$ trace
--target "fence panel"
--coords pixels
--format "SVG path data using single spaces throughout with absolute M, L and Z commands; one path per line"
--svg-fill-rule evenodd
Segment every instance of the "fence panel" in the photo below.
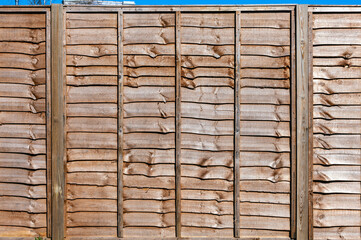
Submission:
M 6 12 L 0 10 L 0 216 L 0 237 L 25 236 L 31 236 L 46 235 L 47 229 L 47 187 L 48 165 L 47 161 L 49 154 L 47 146 L 47 110 L 47 93 L 50 79 L 47 74 L 49 69 L 47 47 L 49 43 L 46 12 Z

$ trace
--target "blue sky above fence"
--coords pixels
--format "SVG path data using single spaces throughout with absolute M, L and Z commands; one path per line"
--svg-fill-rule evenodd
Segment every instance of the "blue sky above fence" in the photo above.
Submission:
M 204 4 L 295 4 L 293 3 L 302 4 L 328 4 L 332 5 L 353 4 L 360 4 L 360 1 L 356 0 L 297 0 L 267 0 L 269 1 L 261 0 L 203 0 L 135 0 L 137 5 L 181 5 Z M 15 0 L 0 0 L 0 5 L 15 5 Z M 52 3 L 61 3 L 63 0 L 46 0 L 46 4 Z M 29 0 L 19 0 L 20 5 L 29 5 Z

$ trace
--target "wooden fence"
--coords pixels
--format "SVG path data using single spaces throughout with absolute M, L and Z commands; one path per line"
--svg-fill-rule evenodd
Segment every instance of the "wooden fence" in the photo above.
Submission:
M 53 5 L 49 7 L 0 7 L 0 239 L 33 239 L 38 236 L 56 239 L 297 239 L 361 239 L 361 7 L 288 5 L 272 6 L 133 6 L 109 7 Z

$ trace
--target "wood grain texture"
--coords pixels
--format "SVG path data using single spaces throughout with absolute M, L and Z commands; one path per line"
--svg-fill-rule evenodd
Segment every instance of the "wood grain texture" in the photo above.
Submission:
M 341 13 L 339 14 L 313 14 L 313 27 L 312 31 L 315 37 L 313 41 L 314 48 L 313 52 L 316 57 L 313 62 L 315 79 L 313 81 L 313 100 L 314 104 L 313 135 L 313 190 L 314 194 L 313 201 L 313 211 L 314 239 L 333 238 L 337 239 L 344 238 L 360 238 L 360 199 L 359 195 L 360 191 L 359 183 L 360 179 L 360 139 L 359 124 L 360 115 L 359 111 L 360 105 L 359 73 L 360 67 L 358 60 L 358 35 L 351 36 L 357 32 L 350 29 L 358 29 L 359 14 Z M 329 41 L 324 38 L 332 32 L 334 46 L 330 47 Z M 335 21 L 339 16 L 343 21 Z M 349 215 L 347 219 L 341 216 Z M 340 110 L 336 113 L 335 108 Z M 349 128 L 354 128 L 351 132 Z M 340 34 L 344 36 L 339 38 Z
M 0 69 L 0 164 L 0 213 L 1 217 L 0 224 L 0 236 L 5 238 L 18 237 L 22 238 L 38 236 L 46 236 L 48 224 L 47 219 L 48 210 L 47 201 L 48 196 L 46 186 L 48 182 L 46 173 L 48 169 L 46 158 L 47 148 L 46 144 L 47 138 L 46 124 L 47 120 L 45 112 L 46 96 L 46 81 L 45 70 L 46 66 L 45 57 L 46 50 L 45 45 L 49 43 L 45 35 L 46 19 L 46 13 L 23 13 L 17 12 L 7 13 L 1 12 L 0 17 Z

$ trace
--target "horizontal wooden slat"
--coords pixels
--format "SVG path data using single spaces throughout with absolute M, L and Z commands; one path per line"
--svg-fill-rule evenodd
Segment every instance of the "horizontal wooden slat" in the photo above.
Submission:
M 314 106 L 314 118 L 319 118 L 331 120 L 332 119 L 361 119 L 361 110 L 359 106 L 334 106 L 330 107 L 324 106 Z
M 76 172 L 74 173 L 67 173 L 67 183 L 70 184 L 85 185 L 106 186 L 116 186 L 116 173 L 102 172 Z
M 42 112 L 45 112 L 45 99 L 40 99 L 36 100 L 28 98 L 14 98 L 0 97 L 0 111 L 5 111 L 18 112 L 19 116 L 21 116 L 27 113 L 19 113 L 22 112 L 30 112 L 34 114 Z M 12 115 L 11 113 L 7 113 L 3 112 L 2 114 L 8 114 Z M 16 114 L 18 113 L 14 113 L 12 114 Z
M 114 86 L 96 86 L 78 87 L 68 86 L 67 89 L 67 102 L 70 103 L 85 103 L 89 102 L 100 103 L 116 103 L 117 101 L 117 88 Z
M 46 213 L 46 200 L 44 199 L 32 199 L 17 197 L 10 197 L 0 196 L 0 210 L 11 211 L 19 211 L 31 213 Z
M 331 227 L 336 226 L 340 227 L 351 226 L 356 226 L 354 227 L 360 226 L 361 223 L 360 210 L 316 210 L 315 208 L 314 213 L 314 226 L 319 227 Z M 347 215 L 347 218 L 343 217 Z
M 68 45 L 64 47 L 66 49 L 67 55 L 90 56 L 88 57 L 99 57 L 112 55 L 116 55 L 117 53 L 117 46 L 113 45 L 92 44 L 87 44 L 85 45 Z
M 67 199 L 85 198 L 90 199 L 116 199 L 117 197 L 117 187 L 115 186 L 95 186 L 79 185 L 67 184 Z
M 163 134 L 151 133 L 129 133 L 124 135 L 124 149 L 139 148 L 146 148 L 165 149 L 174 148 L 175 146 L 175 138 L 174 133 Z
M 154 76 L 145 76 L 135 77 L 125 76 L 124 79 L 124 86 L 126 86 L 136 88 L 144 86 L 175 86 L 175 79 L 174 77 Z
M 242 203 L 241 201 L 240 207 L 241 213 L 240 211 L 241 216 L 265 216 L 276 217 L 289 218 L 290 216 L 290 207 L 289 205 L 277 204 L 257 203 Z
M 124 48 L 124 55 L 132 54 L 141 55 L 147 55 L 151 57 L 156 57 L 162 55 L 174 55 L 175 53 L 175 46 L 174 42 L 173 44 L 170 43 L 166 45 L 161 45 L 154 43 L 150 43 L 146 44 L 142 43 L 143 44 L 127 45 L 123 46 Z
M 39 70 L 35 71 L 20 69 L 1 69 L 0 74 L 0 82 L 3 83 L 21 83 L 28 84 L 32 85 L 45 84 L 45 71 L 43 70 Z
M 67 67 L 67 74 L 70 75 L 82 76 L 93 75 L 113 76 L 117 75 L 117 67 L 113 66 L 87 66 L 83 67 Z
M 117 26 L 117 15 L 114 13 L 67 13 L 66 16 L 66 27 L 67 29 L 76 28 L 116 28 Z
M 360 149 L 314 149 L 314 156 L 313 160 L 314 164 L 329 165 L 361 165 L 361 161 L 360 157 L 361 151 Z
M 242 13 L 241 16 L 241 27 L 244 28 L 248 27 L 249 28 L 255 28 L 259 27 L 264 28 L 290 28 L 290 14 L 285 12 L 248 12 L 246 13 Z
M 103 160 L 105 159 L 110 161 L 112 160 L 116 160 L 117 158 L 117 152 L 116 150 L 106 149 L 67 149 L 67 159 L 68 161 L 97 160 Z
M 0 52 L 3 53 L 18 53 L 25 54 L 36 55 L 40 54 L 45 53 L 45 42 L 37 44 L 33 43 L 17 42 L 0 42 Z
M 279 58 L 264 56 L 251 56 L 245 55 L 247 56 L 241 56 L 241 67 L 244 68 L 283 68 L 290 67 L 290 59 L 287 55 L 287 57 L 277 57 Z
M 360 59 L 356 58 L 348 59 L 343 58 L 345 57 L 331 58 L 326 58 L 322 57 L 324 58 L 313 58 L 313 66 L 317 66 L 319 67 L 323 66 L 328 67 L 326 66 L 332 67 L 334 66 L 347 68 L 350 67 L 359 67 L 361 64 L 361 63 Z
M 115 76 L 68 76 L 66 77 L 67 85 L 79 86 L 96 85 L 117 85 L 117 77 Z
M 124 203 L 124 212 L 126 213 L 135 212 L 139 212 L 147 213 L 145 212 L 163 214 L 170 213 L 174 213 L 175 211 L 175 200 L 160 201 L 154 200 L 125 200 Z
M 68 132 L 107 132 L 107 133 L 111 132 L 116 133 L 117 131 L 117 119 L 113 118 L 99 118 L 73 117 L 69 117 L 67 120 L 67 128 Z
M 77 55 L 67 55 L 66 60 L 67 67 L 68 66 L 116 66 L 117 64 L 117 56 L 115 55 L 103 56 L 94 58 L 94 57 L 81 56 Z
M 67 136 L 67 147 L 70 148 L 99 148 L 112 149 L 116 149 L 117 147 L 117 134 L 115 133 L 68 133 Z
M 31 169 L 44 169 L 46 168 L 46 164 L 45 155 L 38 155 L 32 156 L 27 154 L 17 153 L 0 153 L 0 167 L 22 168 Z
M 182 226 L 189 227 L 204 227 L 217 229 L 232 228 L 233 224 L 233 217 L 231 216 L 225 216 L 223 215 L 217 216 L 206 214 L 183 213 L 182 213 Z
M 45 140 L 36 140 L 26 139 L 4 138 L 0 138 L 0 152 L 20 153 L 35 154 L 45 154 L 46 152 L 46 145 Z
M 44 28 L 45 26 L 45 14 L 33 13 L 30 14 L 26 13 L 1 13 L 0 24 L 1 28 L 5 27 L 18 28 Z
M 290 228 L 290 220 L 289 218 L 269 217 L 249 216 L 241 216 L 240 219 L 241 225 L 240 223 L 241 228 L 252 229 L 256 229 L 275 230 L 289 230 Z
M 361 235 L 360 228 L 358 227 L 326 227 L 328 228 L 320 227 L 321 228 L 315 227 L 314 230 L 314 239 L 323 239 L 326 237 L 330 239 L 340 239 L 344 238 L 345 239 L 357 239 Z
M 117 170 L 117 165 L 115 161 L 108 161 L 105 159 L 100 160 L 102 161 L 88 161 L 82 160 L 84 161 L 68 162 L 67 165 L 67 171 L 68 173 L 73 172 L 116 172 Z
M 117 219 L 117 215 L 116 213 L 104 212 L 80 212 L 72 213 L 68 212 L 66 218 L 66 222 L 67 226 L 71 227 L 84 226 L 97 227 L 106 226 L 110 227 L 111 226 L 116 226 Z
M 117 115 L 117 106 L 118 105 L 109 103 L 110 104 L 89 104 L 83 103 L 85 104 L 67 104 L 67 106 L 66 110 L 67 116 L 82 117 L 116 117 Z
M 164 214 L 148 213 L 126 213 L 122 216 L 124 216 L 124 225 L 127 226 L 145 226 L 143 227 L 150 226 L 154 226 L 162 228 L 163 227 L 167 227 L 174 226 L 175 224 L 175 214 L 173 213 Z
M 336 148 L 343 148 L 356 149 L 360 148 L 361 142 L 360 136 L 354 135 L 334 135 L 326 136 L 318 134 L 315 134 L 313 139 L 314 147 L 317 148 L 323 148 L 327 149 Z
M 361 171 L 359 168 L 355 168 L 355 166 L 324 166 L 314 165 L 313 168 L 313 180 L 316 181 L 329 182 L 334 181 L 338 181 L 359 182 L 360 180 Z
M 112 44 L 116 45 L 117 43 L 117 29 L 113 28 L 100 28 L 95 31 L 91 28 L 84 28 L 82 29 L 67 29 L 66 34 L 66 36 L 67 44 L 71 45 L 88 44 Z
M 248 68 L 244 68 L 242 71 L 242 79 L 245 78 L 265 79 L 270 79 L 268 80 L 275 79 L 279 79 L 277 80 L 284 79 L 289 79 L 290 77 L 290 72 L 288 68 L 275 68 L 277 69 L 269 68 L 256 69 Z
M 267 203 L 282 204 L 286 204 L 286 205 L 290 203 L 290 195 L 286 193 L 267 193 L 249 192 L 241 192 L 241 204 L 249 202 L 260 203 Z
M 95 238 L 103 238 L 104 236 L 108 236 L 111 238 L 115 236 L 117 232 L 117 228 L 115 227 L 99 227 L 101 226 L 93 227 L 89 227 L 85 226 L 79 227 L 70 227 L 68 226 L 66 230 L 66 235 L 71 239 L 82 238 L 87 237 L 87 239 Z
M 333 47 L 328 46 L 324 46 L 320 45 L 322 46 L 314 46 L 313 49 L 313 56 L 316 57 L 343 57 L 346 59 L 348 59 L 356 57 L 361 57 L 361 53 L 360 50 L 361 46 L 351 45 L 343 45 L 345 46 L 340 45 L 332 46 Z
M 329 28 L 332 29 L 331 31 L 336 28 L 361 28 L 361 24 L 360 23 L 361 19 L 361 15 L 356 13 L 351 14 L 349 13 L 338 13 L 336 14 L 314 14 L 313 17 L 313 29 L 325 28 Z M 342 21 L 339 20 L 342 19 Z
M 152 27 L 148 27 L 146 28 L 130 28 L 124 29 L 123 42 L 124 45 L 135 44 L 164 44 L 162 45 L 170 44 L 175 42 L 175 32 L 173 27 L 166 27 L 162 28 Z
M 26 239 L 28 236 L 28 240 L 32 240 L 34 238 L 38 236 L 45 236 L 46 234 L 46 228 L 30 228 L 26 227 L 8 226 L 0 226 L 0 230 L 1 234 L 0 233 L 0 238 L 5 238 L 5 239 L 19 234 L 23 235 L 25 237 L 22 239 Z
M 318 193 L 316 192 L 328 194 L 333 193 L 352 194 L 358 194 L 361 192 L 360 183 L 358 182 L 332 182 L 326 183 L 318 182 L 314 182 L 313 185 L 313 192 Z
M 190 27 L 211 28 L 230 28 L 234 27 L 234 14 L 230 13 L 204 13 L 200 14 L 192 13 L 184 13 L 182 14 L 182 18 L 181 25 L 184 26 Z
M 148 102 L 163 102 L 165 103 L 171 101 L 171 102 L 175 101 L 175 91 L 174 87 L 143 87 L 139 89 L 138 88 L 124 87 L 123 93 L 124 95 L 124 103 L 133 102 L 141 102 L 139 101 Z
M 124 72 L 124 75 L 128 77 L 135 77 L 133 78 L 148 76 L 168 77 L 172 77 L 175 76 L 175 71 L 174 67 L 169 67 L 165 66 L 165 67 L 160 66 L 158 67 L 143 67 L 133 68 L 125 67 L 123 68 Z
M 45 29 L 37 29 L 17 28 L 0 28 L 0 41 L 3 42 L 11 41 L 18 42 L 38 43 L 46 41 L 45 40 Z
M 175 25 L 175 18 L 174 14 L 164 13 L 154 13 L 142 14 L 126 13 L 128 14 L 124 14 L 124 28 L 139 27 L 171 27 Z
M 46 186 L 44 185 L 38 185 L 36 186 L 24 184 L 14 183 L 0 183 L 0 190 L 2 194 L 2 196 L 15 196 L 31 198 L 46 198 Z
M 314 120 L 313 131 L 314 133 L 333 134 L 339 134 L 337 133 L 346 134 L 361 134 L 361 130 L 360 125 L 361 127 L 361 120 L 332 120 L 316 119 Z
M 314 29 L 313 32 L 313 44 L 315 45 L 326 44 L 330 44 L 329 40 L 331 37 L 332 41 L 333 46 L 334 45 L 341 44 L 339 45 L 344 45 L 357 44 L 359 41 L 361 37 L 360 33 L 351 28 L 344 29 L 340 29 L 339 28 L 335 29 Z
M 25 227 L 38 228 L 42 228 L 46 227 L 46 214 L 29 214 L 25 212 L 18 212 L 4 211 L 0 211 L 1 216 L 0 221 L 0 225 L 5 225 Z
M 261 181 L 241 181 L 240 183 L 241 191 L 253 192 L 272 193 L 289 193 L 290 191 L 290 183 L 288 182 L 279 182 Z
M 34 140 L 37 139 L 45 139 L 46 137 L 46 126 L 44 125 L 16 125 L 10 124 L 12 125 L 5 124 L 1 124 L 0 127 L 0 136 L 6 138 L 25 138 Z
M 38 185 L 42 184 L 46 184 L 46 181 L 45 170 L 36 170 L 34 171 L 22 169 L 6 168 L 0 168 L 0 182 L 7 183 L 20 183 Z
M 261 28 L 243 28 L 241 31 L 241 43 L 247 45 L 251 44 L 258 45 L 268 45 L 277 46 L 286 45 L 290 45 L 290 31 L 287 29 L 283 29 Z M 277 35 L 277 38 L 272 37 Z
M 151 177 L 168 176 L 174 176 L 175 174 L 175 170 L 173 164 L 168 164 L 154 165 L 150 166 L 145 163 L 124 163 L 124 165 L 123 174 L 128 175 L 142 175 Z
M 361 101 L 361 93 L 349 93 L 347 94 L 334 94 L 330 95 L 320 94 L 314 94 L 313 96 L 313 100 L 314 104 L 325 105 L 329 106 L 342 105 L 356 105 L 360 103 Z
M 35 70 L 44 69 L 45 67 L 45 54 L 36 55 L 34 56 L 22 54 L 8 53 L 0 53 L 0 67 L 3 68 L 15 68 L 24 69 Z
M 355 195 L 347 194 L 349 195 L 343 194 L 334 194 L 328 195 L 318 194 L 314 194 L 313 199 L 314 205 L 313 203 L 314 209 L 332 209 L 359 210 L 361 207 L 360 196 L 356 194 Z
M 182 43 L 191 44 L 198 44 L 221 45 L 227 45 L 234 44 L 234 31 L 232 28 L 214 29 L 206 28 L 186 27 L 182 27 L 181 30 L 181 35 Z
M 342 79 L 336 80 L 324 80 L 316 79 L 314 80 L 313 81 L 313 89 L 314 93 L 334 94 L 335 93 L 352 93 L 361 92 L 361 87 L 359 83 L 359 80 L 346 80 Z
M 175 132 L 175 119 L 173 118 L 131 118 L 129 119 L 125 119 L 123 120 L 124 126 L 123 124 L 124 131 L 125 133 L 136 132 L 151 132 L 166 133 Z
M 38 99 L 45 98 L 45 85 L 41 85 L 33 86 L 30 85 L 16 84 L 0 83 L 0 97 L 12 97 L 25 98 L 29 98 L 34 100 Z
M 80 212 L 84 211 L 101 212 L 115 212 L 117 211 L 117 207 L 116 200 L 114 199 L 78 199 L 74 200 L 69 200 L 67 203 L 67 212 Z

